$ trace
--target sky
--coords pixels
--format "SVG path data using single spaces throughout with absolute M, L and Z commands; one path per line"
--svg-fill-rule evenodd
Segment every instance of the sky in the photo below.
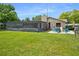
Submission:
M 75 9 L 79 10 L 79 3 L 15 3 L 11 4 L 15 7 L 15 11 L 16 11 L 18 16 L 21 20 L 27 18 L 25 17 L 29 17 L 31 20 L 33 16 L 46 14 L 47 15 L 55 18 L 59 18 L 59 17 L 62 12 L 71 11 Z

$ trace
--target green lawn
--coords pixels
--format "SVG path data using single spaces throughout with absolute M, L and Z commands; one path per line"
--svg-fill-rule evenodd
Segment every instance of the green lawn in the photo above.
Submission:
M 74 35 L 60 34 L 51 34 L 44 32 L 23 32 L 9 31 L 0 31 L 0 56 L 7 56 L 5 55 L 10 56 L 15 56 L 13 55 L 18 56 L 18 55 L 25 56 L 56 56 L 54 55 L 59 56 L 61 56 L 59 55 L 64 56 L 65 55 L 66 56 L 70 55 L 74 56 L 72 55 L 76 56 L 74 55 L 79 55 L 79 38 L 75 38 Z

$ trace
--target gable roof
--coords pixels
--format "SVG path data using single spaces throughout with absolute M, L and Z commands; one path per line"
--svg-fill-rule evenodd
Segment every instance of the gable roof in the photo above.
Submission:
M 58 19 L 51 17 L 46 18 L 49 19 L 58 20 Z
M 51 19 L 55 21 L 56 21 L 67 22 L 59 19 L 57 19 L 52 17 L 48 17 L 47 19 Z

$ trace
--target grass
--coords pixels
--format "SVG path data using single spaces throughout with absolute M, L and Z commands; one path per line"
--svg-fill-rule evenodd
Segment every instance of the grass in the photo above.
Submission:
M 79 56 L 79 38 L 75 38 L 74 35 L 60 34 L 51 34 L 44 32 L 23 32 L 9 31 L 0 31 L 0 56 Z

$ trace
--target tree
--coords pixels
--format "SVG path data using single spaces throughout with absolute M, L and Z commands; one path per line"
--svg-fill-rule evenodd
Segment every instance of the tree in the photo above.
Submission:
M 79 10 L 75 10 L 71 11 L 70 17 L 69 17 L 73 24 L 74 23 L 79 23 Z
M 33 22 L 35 19 L 35 17 L 32 17 Z
M 33 19 L 31 20 L 36 21 L 40 21 L 41 19 L 41 15 L 39 15 L 31 18 Z
M 4 28 L 6 28 L 6 22 L 11 21 L 18 21 L 19 19 L 16 12 L 15 13 L 15 9 L 12 5 L 8 4 L 0 4 L 0 22 L 1 22 L 4 24 Z
M 26 17 L 24 21 L 30 21 L 30 18 L 28 17 Z
M 60 16 L 59 18 L 62 19 L 68 19 L 69 17 L 69 12 L 63 12 Z
M 63 19 L 61 20 L 67 19 L 68 22 L 70 22 L 69 19 L 70 12 L 63 12 L 59 17 L 59 19 Z
M 59 18 L 62 19 L 66 19 L 70 22 L 68 23 L 74 23 L 72 22 L 79 23 L 79 10 L 74 10 L 67 12 L 63 12 L 60 16 Z

